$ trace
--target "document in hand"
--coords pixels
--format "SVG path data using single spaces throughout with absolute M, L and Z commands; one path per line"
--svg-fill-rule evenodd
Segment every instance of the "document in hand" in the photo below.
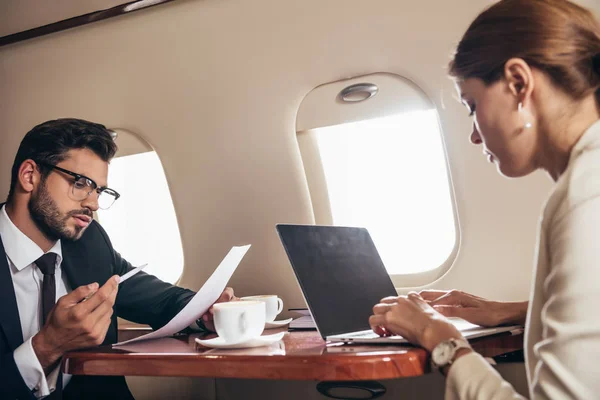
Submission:
M 210 277 L 192 299 L 168 324 L 157 330 L 148 334 L 126 341 L 113 344 L 113 346 L 117 346 L 138 341 L 166 337 L 181 331 L 193 323 L 205 313 L 219 297 L 223 291 L 238 265 L 250 247 L 250 245 L 233 247 L 225 257 Z

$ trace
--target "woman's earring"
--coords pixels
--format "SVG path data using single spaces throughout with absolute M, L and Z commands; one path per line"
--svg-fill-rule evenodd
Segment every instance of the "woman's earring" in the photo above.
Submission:
M 524 125 L 525 130 L 526 129 L 528 129 L 532 128 L 532 123 L 527 121 L 526 121 Z M 523 109 L 523 103 L 521 102 L 519 102 L 518 106 L 518 110 L 522 115 Z

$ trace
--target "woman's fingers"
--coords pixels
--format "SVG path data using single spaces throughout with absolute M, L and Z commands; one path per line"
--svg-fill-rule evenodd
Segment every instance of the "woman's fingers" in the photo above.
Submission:
M 433 308 L 438 312 L 443 315 L 447 317 L 456 317 L 465 319 L 464 317 L 468 316 L 472 312 L 472 308 L 467 308 L 449 305 L 434 305 Z
M 419 292 L 419 295 L 426 301 L 432 301 L 436 300 L 445 295 L 449 292 L 448 291 L 442 290 L 423 290 Z
M 386 313 L 391 310 L 391 309 L 393 305 L 392 304 L 380 303 L 373 307 L 373 313 L 376 315 L 381 315 Z
M 382 327 L 378 326 L 371 327 L 374 332 L 375 333 L 380 336 L 386 336 L 386 332 Z
M 486 327 L 497 326 L 497 316 L 494 312 L 480 308 L 466 307 L 442 305 L 432 307 L 438 312 L 447 317 L 458 317 L 474 324 Z
M 460 334 L 452 324 L 439 315 L 419 293 L 411 292 L 406 296 L 401 296 L 394 298 L 394 302 L 383 302 L 374 306 L 372 315 L 369 319 L 369 323 L 374 332 L 382 336 L 393 334 L 401 335 L 412 343 L 419 344 L 430 350 L 440 341 L 452 337 L 460 337 Z M 443 306 L 448 308 L 444 315 L 450 314 L 457 310 L 449 310 L 450 306 Z M 435 336 L 423 334 L 428 331 L 434 332 Z
M 425 301 L 416 293 L 411 293 L 406 296 L 400 296 L 395 299 L 394 303 L 379 303 L 373 307 L 373 314 L 370 318 L 369 323 L 373 330 L 380 334 L 384 331 L 388 334 L 401 334 L 401 331 L 407 326 L 413 325 L 415 321 L 413 320 L 416 315 L 423 313 L 423 307 L 429 307 Z
M 407 298 L 408 298 L 419 303 L 423 303 L 426 302 L 419 293 L 413 291 L 408 293 Z
M 483 326 L 495 326 L 499 324 L 502 319 L 497 307 L 494 302 L 456 290 L 451 290 L 437 299 L 427 302 L 438 312 L 447 317 L 458 317 L 466 320 L 472 323 Z
M 432 305 L 451 305 L 474 306 L 477 301 L 476 297 L 458 290 L 443 291 L 431 290 L 425 290 L 418 293 L 426 301 Z
M 383 330 L 380 328 L 384 328 L 385 322 L 385 316 L 380 314 L 376 314 L 369 317 L 369 323 L 371 327 L 375 332 L 379 334 L 378 330 Z
M 469 306 L 473 303 L 470 298 L 469 295 L 462 292 L 456 290 L 452 290 L 447 293 L 439 298 L 430 302 L 431 306 L 440 305 L 463 306 Z
M 381 299 L 380 303 L 391 304 L 397 303 L 398 299 L 401 296 L 391 296 Z

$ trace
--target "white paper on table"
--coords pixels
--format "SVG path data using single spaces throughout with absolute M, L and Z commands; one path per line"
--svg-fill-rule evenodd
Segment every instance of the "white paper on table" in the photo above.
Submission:
M 166 337 L 179 332 L 188 327 L 204 314 L 205 314 L 220 296 L 237 267 L 250 247 L 250 245 L 244 246 L 234 246 L 225 257 L 210 277 L 186 306 L 163 327 L 155 331 L 136 338 L 114 344 L 112 346 L 117 346 L 138 341 Z

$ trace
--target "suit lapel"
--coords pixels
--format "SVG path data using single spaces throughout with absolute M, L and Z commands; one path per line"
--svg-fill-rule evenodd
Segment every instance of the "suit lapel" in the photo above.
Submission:
M 1 238 L 0 239 L 0 326 L 6 335 L 9 347 L 13 350 L 23 343 L 23 337 L 14 288 L 10 269 Z
M 86 238 L 84 233 L 84 237 L 77 241 L 61 241 L 63 257 L 61 268 L 66 275 L 69 284 L 73 291 L 80 286 L 95 282 L 97 282 L 101 285 L 107 280 L 106 272 L 103 268 L 99 268 L 94 261 L 94 257 L 95 251 Z

